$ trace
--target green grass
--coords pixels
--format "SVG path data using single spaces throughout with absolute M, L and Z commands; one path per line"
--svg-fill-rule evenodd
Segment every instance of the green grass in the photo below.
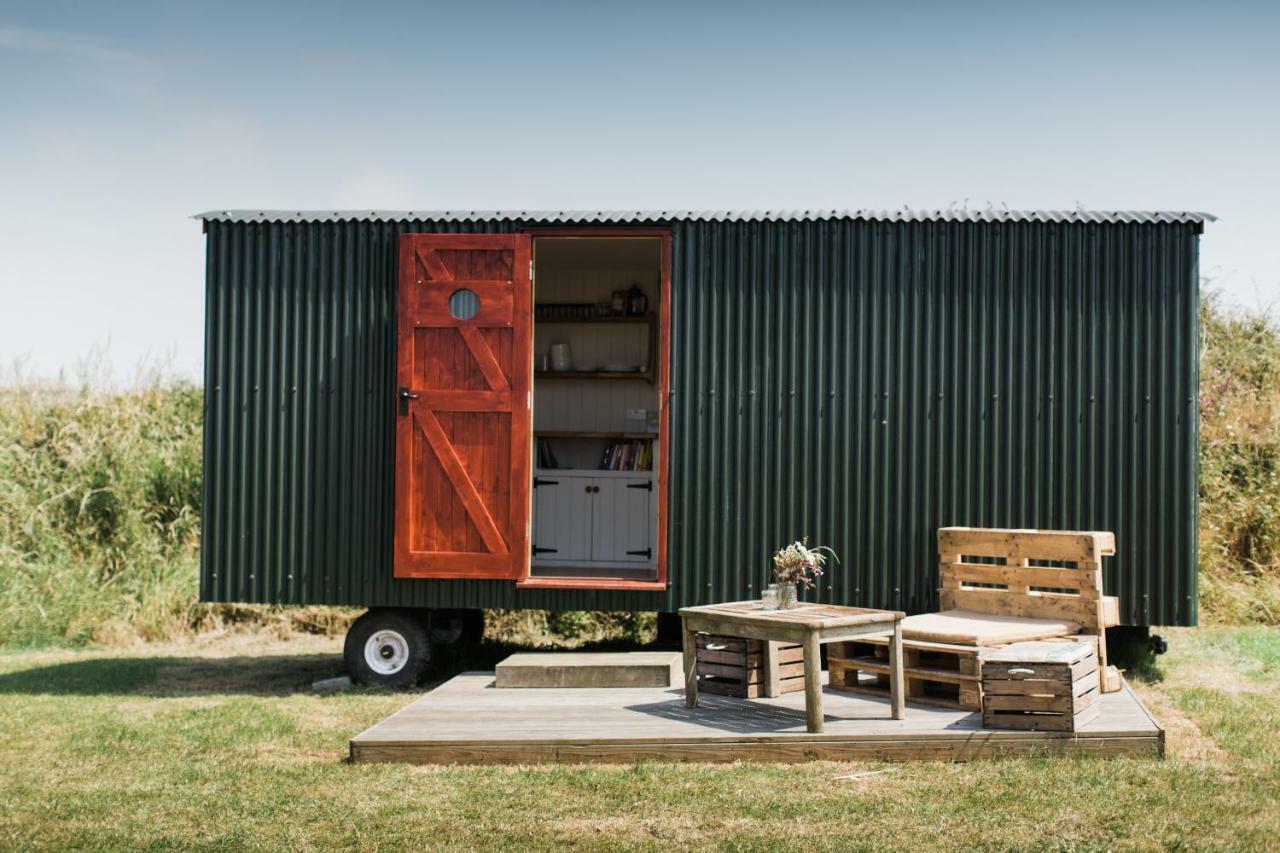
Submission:
M 362 691 L 320 698 L 307 692 L 311 681 L 340 671 L 336 641 L 312 637 L 290 643 L 247 637 L 131 649 L 18 652 L 0 658 L 0 847 L 186 848 L 395 847 L 545 849 L 569 844 L 584 849 L 702 847 L 726 849 L 975 848 L 1074 849 L 1269 848 L 1280 833 L 1280 629 L 1216 628 L 1171 631 L 1171 651 L 1138 689 L 1170 732 L 1167 760 L 1047 758 L 945 764 L 663 765 L 477 768 L 347 765 L 348 737 L 409 702 L 409 695 Z M 860 779 L 837 779 L 853 770 L 886 771 Z

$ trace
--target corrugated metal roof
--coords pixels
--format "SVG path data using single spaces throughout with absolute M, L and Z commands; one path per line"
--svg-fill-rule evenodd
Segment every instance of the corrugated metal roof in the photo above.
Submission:
M 267 210 L 245 209 L 205 211 L 192 217 L 206 221 L 239 222 L 309 222 L 433 220 L 454 222 L 509 221 L 548 223 L 619 223 L 687 221 L 772 221 L 851 220 L 900 222 L 933 221 L 1092 223 L 1202 223 L 1217 220 L 1212 214 L 1194 211 L 1025 210 L 952 208 L 933 210 L 902 210 L 847 209 L 773 210 L 324 210 Z

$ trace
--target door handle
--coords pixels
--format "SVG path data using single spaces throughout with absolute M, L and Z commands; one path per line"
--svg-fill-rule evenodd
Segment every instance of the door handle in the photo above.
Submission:
M 411 392 L 409 388 L 401 386 L 398 391 L 399 403 L 399 414 L 402 416 L 407 416 L 409 412 L 409 401 L 419 399 L 421 395 Z

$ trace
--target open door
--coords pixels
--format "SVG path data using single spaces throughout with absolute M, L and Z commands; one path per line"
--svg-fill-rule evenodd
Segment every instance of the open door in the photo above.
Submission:
M 397 578 L 474 578 L 521 579 L 528 576 L 531 461 L 531 331 L 530 239 L 527 235 L 411 234 L 400 236 L 398 305 L 394 573 Z

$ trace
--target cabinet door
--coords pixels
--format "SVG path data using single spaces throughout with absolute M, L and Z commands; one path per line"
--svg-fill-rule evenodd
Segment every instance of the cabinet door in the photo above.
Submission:
M 559 563 L 565 561 L 587 561 L 591 559 L 590 522 L 594 494 L 591 490 L 595 482 L 592 478 L 557 475 L 543 472 L 537 475 L 534 492 L 533 543 L 535 560 L 542 563 Z
M 648 478 L 626 479 L 602 478 L 593 482 L 598 490 L 595 494 L 592 523 L 592 558 L 597 561 L 618 562 L 653 563 L 652 523 L 653 503 L 652 481 Z

